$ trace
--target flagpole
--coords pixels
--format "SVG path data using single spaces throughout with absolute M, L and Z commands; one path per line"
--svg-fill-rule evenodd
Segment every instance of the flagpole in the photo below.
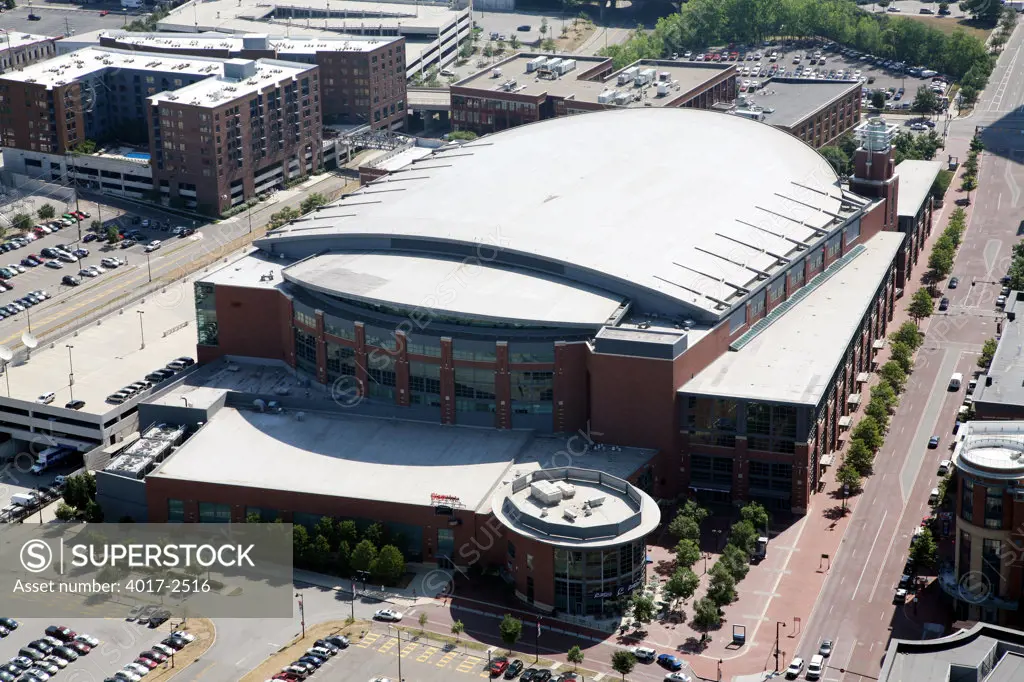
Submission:
M 539 661 L 539 639 L 541 628 L 540 622 L 538 619 L 537 626 L 535 636 L 535 663 Z

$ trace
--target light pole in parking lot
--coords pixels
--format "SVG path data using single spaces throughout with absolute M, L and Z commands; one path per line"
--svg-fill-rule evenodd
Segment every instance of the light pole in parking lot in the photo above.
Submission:
M 152 280 L 152 275 L 150 261 L 150 255 L 151 255 L 149 251 L 145 251 L 145 255 L 147 260 L 147 266 L 148 280 L 151 284 Z
M 779 643 L 779 639 L 780 627 L 786 627 L 785 623 L 777 620 L 776 627 L 775 651 L 774 655 L 775 657 L 775 672 L 777 673 L 779 670 L 779 656 L 780 652 Z
M 302 639 L 305 639 L 306 633 L 304 615 L 304 599 L 302 593 L 296 593 L 296 597 L 298 601 L 299 607 L 300 619 L 302 631 Z
M 140 329 L 141 345 L 140 350 L 145 350 L 144 330 L 143 321 L 143 316 L 145 311 L 141 310 L 137 310 L 139 317 Z
M 68 350 L 69 364 L 69 387 L 70 395 L 72 402 L 74 399 L 73 395 L 74 377 L 72 355 L 71 351 L 73 350 L 74 346 L 69 344 L 65 344 Z

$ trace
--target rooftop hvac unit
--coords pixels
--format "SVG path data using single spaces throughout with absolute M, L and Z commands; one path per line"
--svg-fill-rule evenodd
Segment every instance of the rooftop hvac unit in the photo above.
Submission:
M 491 76 L 493 78 L 500 78 L 502 74 L 502 71 L 500 67 L 495 67 L 497 68 L 492 69 Z
M 658 77 L 659 81 L 669 81 L 671 76 L 670 72 L 667 72 L 663 71 L 658 74 Z
M 627 104 L 633 100 L 633 95 L 628 92 L 618 92 L 614 98 L 614 102 L 619 105 L 623 105 Z
M 575 521 L 579 514 L 574 510 L 570 508 L 563 509 L 563 516 L 566 520 L 571 521 Z
M 561 492 L 563 499 L 570 499 L 574 497 L 576 492 L 576 489 L 574 485 L 563 481 L 558 481 L 553 485 Z
M 657 94 L 659 97 L 664 96 L 669 94 L 670 87 L 668 83 L 663 82 L 658 84 L 657 89 Z
M 628 83 L 634 79 L 639 71 L 638 67 L 631 67 L 626 69 L 621 73 L 620 73 L 616 82 L 620 85 L 624 85 Z
M 656 74 L 655 69 L 644 69 L 638 73 L 633 83 L 638 87 L 646 85 L 654 81 Z
M 530 488 L 532 497 L 542 504 L 547 505 L 554 505 L 561 501 L 562 497 L 562 492 L 549 481 L 545 480 L 531 482 Z
M 597 507 L 603 505 L 606 498 L 604 495 L 597 495 L 592 497 L 587 500 L 587 505 L 592 508 Z
M 571 59 L 563 59 L 553 67 L 550 67 L 559 75 L 563 75 L 576 68 L 576 61 Z
M 535 71 L 542 66 L 547 62 L 547 58 L 542 56 L 541 57 L 537 57 L 531 60 L 527 64 L 527 74 Z
M 585 507 L 583 510 L 584 516 L 588 517 L 592 515 L 592 511 L 589 507 Z
M 614 90 L 606 90 L 599 94 L 598 99 L 598 103 L 604 104 L 611 103 L 612 101 L 618 93 Z

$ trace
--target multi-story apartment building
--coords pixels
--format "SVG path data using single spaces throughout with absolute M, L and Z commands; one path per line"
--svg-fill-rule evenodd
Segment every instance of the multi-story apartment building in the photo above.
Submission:
M 181 202 L 184 207 L 216 213 L 319 167 L 322 163 L 321 96 L 318 66 L 267 59 L 227 59 L 137 52 L 105 48 L 86 48 L 0 77 L 0 136 L 7 170 L 53 181 L 83 180 L 96 189 L 104 189 L 139 198 L 152 191 L 169 202 Z M 113 143 L 134 145 L 134 149 L 104 153 L 102 165 L 82 161 L 93 156 L 68 157 L 88 140 L 101 147 Z
M 105 47 L 177 55 L 191 55 L 221 58 L 263 59 L 270 58 L 293 62 L 318 65 L 320 69 L 322 116 L 326 124 L 368 124 L 374 129 L 396 129 L 404 123 L 406 111 L 406 38 L 393 36 L 295 37 L 271 36 L 261 34 L 235 35 L 216 33 L 181 34 L 177 33 L 137 33 L 113 31 L 100 34 L 98 43 Z
M 56 53 L 55 43 L 58 38 L 4 30 L 0 30 L 3 35 L 0 39 L 0 73 L 5 73 L 11 70 L 19 69 L 39 61 L 53 57 Z
M 322 164 L 318 67 L 280 61 L 231 59 L 224 63 L 224 77 L 202 81 L 179 90 L 163 92 L 149 98 L 147 116 L 154 183 L 171 201 L 193 202 L 207 212 L 220 213 L 252 196 L 306 174 Z

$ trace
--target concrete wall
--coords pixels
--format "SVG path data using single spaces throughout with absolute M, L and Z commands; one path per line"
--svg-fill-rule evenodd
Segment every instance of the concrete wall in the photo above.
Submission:
M 97 502 L 103 510 L 105 522 L 111 523 L 116 522 L 128 515 L 136 522 L 148 522 L 145 481 L 132 479 L 121 476 L 99 471 L 95 475 L 97 487 Z

